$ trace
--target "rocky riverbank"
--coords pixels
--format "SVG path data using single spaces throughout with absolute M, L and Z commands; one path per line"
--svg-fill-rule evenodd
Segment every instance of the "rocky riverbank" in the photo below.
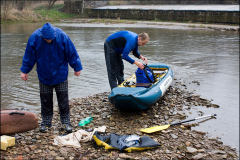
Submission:
M 93 140 L 85 143 L 81 142 L 81 148 L 78 148 L 52 145 L 56 136 L 65 135 L 65 132 L 59 129 L 61 125 L 57 106 L 54 107 L 53 127 L 46 133 L 40 133 L 39 128 L 23 133 L 15 134 L 16 141 L 16 145 L 7 149 L 6 151 L 1 151 L 1 159 L 7 160 L 18 159 L 54 159 L 58 160 L 69 159 L 128 159 L 199 159 L 238 159 L 236 149 L 225 145 L 217 138 L 210 138 L 208 134 L 204 131 L 200 131 L 194 130 L 194 126 L 207 120 L 214 120 L 213 118 L 182 125 L 172 126 L 167 129 L 150 134 L 141 133 L 139 129 L 151 127 L 157 125 L 164 125 L 168 123 L 181 121 L 187 118 L 185 112 L 193 106 L 202 106 L 218 108 L 219 106 L 206 99 L 184 89 L 186 85 L 180 82 L 175 79 L 174 83 L 160 100 L 147 110 L 139 112 L 127 113 L 118 110 L 108 102 L 108 93 L 101 93 L 83 98 L 75 99 L 70 99 L 70 111 L 72 127 L 74 132 L 81 129 L 93 129 L 102 126 L 106 126 L 106 134 L 115 133 L 121 135 L 137 135 L 141 136 L 146 135 L 150 137 L 157 142 L 163 145 L 157 148 L 138 152 L 127 153 L 114 150 L 105 150 L 104 147 L 96 146 Z M 93 116 L 93 121 L 85 127 L 78 127 L 79 121 L 88 116 Z M 41 121 L 40 114 L 38 114 L 39 126 Z M 199 116 L 205 115 L 203 112 L 199 111 Z M 194 81 L 193 83 L 199 83 Z

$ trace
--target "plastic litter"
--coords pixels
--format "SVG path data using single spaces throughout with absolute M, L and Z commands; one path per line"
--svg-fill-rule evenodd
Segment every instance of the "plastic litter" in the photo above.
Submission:
M 93 119 L 90 115 L 89 117 L 87 117 L 79 122 L 79 126 L 85 126 L 85 125 L 90 123 Z
M 94 129 L 93 132 L 88 132 L 82 129 L 72 133 L 62 136 L 58 136 L 54 138 L 54 141 L 53 145 L 55 145 L 71 147 L 81 148 L 80 142 L 87 142 L 92 140 L 93 135 L 96 131 L 101 132 L 105 132 L 106 128 L 106 126 L 102 126 Z

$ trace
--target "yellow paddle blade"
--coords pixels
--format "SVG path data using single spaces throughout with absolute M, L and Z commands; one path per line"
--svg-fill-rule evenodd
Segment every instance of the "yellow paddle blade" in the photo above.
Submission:
M 150 133 L 151 133 L 163 130 L 168 128 L 170 125 L 166 125 L 162 126 L 156 126 L 144 129 L 140 130 L 141 132 Z

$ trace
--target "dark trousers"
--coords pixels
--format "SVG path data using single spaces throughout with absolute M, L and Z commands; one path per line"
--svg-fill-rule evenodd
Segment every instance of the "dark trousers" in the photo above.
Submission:
M 107 41 L 104 44 L 105 57 L 107 69 L 109 82 L 111 89 L 111 90 L 116 87 L 124 81 L 124 66 L 122 58 L 122 55 L 118 54 L 114 49 L 110 48 Z
M 68 82 L 67 80 L 65 81 L 55 85 L 46 85 L 40 82 L 39 82 L 41 105 L 41 113 L 42 117 L 52 116 L 53 114 L 53 89 L 55 88 L 56 93 L 57 97 L 58 103 L 59 108 L 60 116 L 65 116 L 69 115 L 69 110 L 68 91 Z

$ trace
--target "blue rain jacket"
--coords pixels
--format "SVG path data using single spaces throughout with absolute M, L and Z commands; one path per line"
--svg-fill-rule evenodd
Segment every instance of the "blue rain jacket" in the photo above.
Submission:
M 114 49 L 117 53 L 122 54 L 122 58 L 127 61 L 131 63 L 132 64 L 136 61 L 129 57 L 129 53 L 132 51 L 134 56 L 138 58 L 139 58 L 140 54 L 138 51 L 138 36 L 137 34 L 130 31 L 120 31 L 111 35 L 107 38 L 107 42 L 108 42 L 110 48 Z
M 53 40 L 51 43 L 47 43 L 43 38 L 42 29 L 44 26 L 36 30 L 30 37 L 28 41 L 24 56 L 23 57 L 22 67 L 19 69 L 24 73 L 29 73 L 32 69 L 36 62 L 37 64 L 37 70 L 39 81 L 44 84 L 48 85 L 52 85 L 57 84 L 63 82 L 67 80 L 68 74 L 68 63 L 75 71 L 79 71 L 83 69 L 82 67 L 80 58 L 74 45 L 67 34 L 57 27 L 53 27 L 55 33 L 54 34 Z M 43 31 L 46 32 L 48 31 Z

